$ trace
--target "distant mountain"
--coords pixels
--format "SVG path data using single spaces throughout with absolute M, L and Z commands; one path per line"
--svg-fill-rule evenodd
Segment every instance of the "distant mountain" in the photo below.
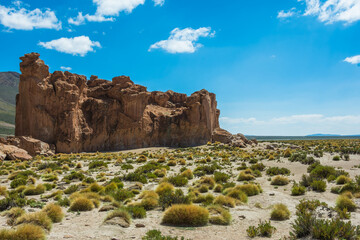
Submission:
M 0 134 L 6 135 L 10 135 L 14 134 L 15 124 L 15 114 L 16 94 L 18 93 L 18 89 L 20 74 L 16 72 L 0 72 Z
M 337 136 L 341 136 L 343 135 L 333 134 L 313 134 L 309 135 L 306 135 L 306 137 L 326 137 Z

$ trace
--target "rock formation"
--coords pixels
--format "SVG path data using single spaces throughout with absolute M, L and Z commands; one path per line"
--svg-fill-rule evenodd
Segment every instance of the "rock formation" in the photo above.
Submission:
M 30 137 L 24 136 L 17 137 L 11 136 L 9 136 L 5 139 L 0 139 L 0 142 L 8 145 L 12 145 L 24 150 L 28 152 L 27 153 L 33 157 L 37 155 L 50 156 L 55 154 L 55 146 Z
M 214 130 L 219 128 L 218 118 L 220 113 L 218 109 L 215 94 L 203 90 L 196 92 L 189 96 L 171 91 L 163 92 L 148 92 L 146 87 L 135 84 L 126 76 L 114 77 L 111 82 L 92 75 L 89 82 L 85 76 L 59 71 L 50 74 L 48 66 L 39 58 L 39 53 L 31 53 L 21 57 L 20 68 L 21 72 L 19 90 L 16 100 L 16 136 L 30 136 L 50 144 L 55 144 L 57 152 L 107 151 L 156 146 L 191 146 L 205 144 L 209 141 L 212 141 Z

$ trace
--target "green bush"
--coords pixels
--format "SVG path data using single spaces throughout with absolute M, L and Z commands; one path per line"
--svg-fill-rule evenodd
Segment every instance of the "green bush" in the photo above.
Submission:
M 97 168 L 102 167 L 107 167 L 107 163 L 103 161 L 97 160 L 90 162 L 89 167 L 89 169 Z
M 270 221 L 266 222 L 268 221 L 263 222 L 261 220 L 257 227 L 253 226 L 250 226 L 247 230 L 247 232 L 248 236 L 252 238 L 257 236 L 264 237 L 269 237 L 269 238 L 275 233 L 276 229 L 276 228 L 272 226 Z
M 271 168 L 267 169 L 266 174 L 270 176 L 283 175 L 290 175 L 291 171 L 289 169 L 285 168 L 273 167 L 269 167 Z
M 17 188 L 19 186 L 26 185 L 27 181 L 25 178 L 17 178 L 13 180 L 12 180 L 10 184 L 10 187 L 13 188 Z
M 185 196 L 182 190 L 181 189 L 177 189 L 175 192 L 171 190 L 169 190 L 162 192 L 161 196 L 160 194 L 159 203 L 160 207 L 164 210 L 169 207 L 175 204 L 188 204 L 191 202 L 189 196 Z
M 318 192 L 325 192 L 326 190 L 326 182 L 322 180 L 316 180 L 312 182 L 310 186 L 311 186 L 312 190 Z
M 291 191 L 291 195 L 295 196 L 304 195 L 306 191 L 306 188 L 303 186 L 299 186 L 298 184 L 294 184 Z
M 141 219 L 146 218 L 146 211 L 143 207 L 139 206 L 129 206 L 126 208 L 127 210 L 130 214 L 133 219 Z
M 146 236 L 143 237 L 142 240 L 185 240 L 184 237 L 181 237 L 181 239 L 177 238 L 179 237 L 163 236 L 160 231 L 156 230 L 151 230 L 146 233 Z M 188 240 L 190 240 L 189 238 Z
M 313 178 L 318 179 L 325 179 L 332 175 L 336 176 L 336 171 L 333 167 L 329 166 L 325 166 L 318 164 L 315 168 L 311 170 L 310 174 Z
M 125 189 L 118 189 L 118 190 L 112 193 L 111 196 L 117 201 L 123 201 L 127 199 L 133 198 L 136 195 L 133 192 Z
M 169 182 L 175 186 L 177 187 L 181 187 L 187 185 L 188 181 L 188 178 L 185 177 L 180 175 L 176 175 L 178 176 L 173 176 L 168 178 L 168 182 Z
M 216 171 L 214 174 L 214 178 L 215 182 L 220 183 L 226 183 L 230 177 L 228 174 Z
M 337 155 L 333 157 L 333 161 L 340 161 L 341 157 L 340 159 L 340 156 Z

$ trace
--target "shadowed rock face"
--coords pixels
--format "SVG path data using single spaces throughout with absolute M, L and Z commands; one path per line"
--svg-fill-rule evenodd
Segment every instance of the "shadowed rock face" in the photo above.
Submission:
M 217 108 L 216 95 L 204 90 L 196 92 L 189 96 L 171 91 L 163 92 L 148 92 L 146 87 L 135 84 L 126 76 L 115 77 L 112 81 L 102 80 L 93 75 L 88 82 L 86 77 L 68 72 L 55 71 L 51 74 L 47 65 L 39 58 L 39 53 L 31 53 L 21 57 L 20 69 L 22 73 L 20 77 L 19 92 L 16 99 L 16 136 L 29 136 L 55 145 L 57 152 L 107 151 L 156 146 L 191 146 L 205 144 L 212 139 L 213 131 L 220 126 L 218 120 L 220 112 Z

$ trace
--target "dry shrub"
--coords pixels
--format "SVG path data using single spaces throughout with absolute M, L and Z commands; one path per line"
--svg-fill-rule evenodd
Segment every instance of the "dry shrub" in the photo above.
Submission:
M 158 195 L 162 195 L 165 192 L 170 191 L 174 191 L 174 186 L 170 183 L 166 182 L 162 182 L 164 183 L 159 184 L 155 191 Z
M 6 186 L 0 186 L 0 196 L 6 196 L 7 194 L 7 190 Z
M 272 179 L 271 184 L 272 185 L 276 185 L 280 186 L 287 185 L 289 183 L 289 179 L 286 177 L 278 175 L 279 176 L 276 176 Z
M 255 177 L 251 174 L 245 173 L 244 171 L 240 173 L 237 180 L 240 181 L 250 181 L 255 179 Z
M 271 219 L 274 220 L 286 220 L 290 218 L 290 212 L 287 207 L 286 205 L 282 204 L 275 204 L 271 213 Z
M 16 225 L 25 224 L 31 224 L 39 226 L 45 229 L 46 230 L 50 231 L 52 226 L 52 222 L 51 220 L 45 212 L 39 211 L 41 212 L 27 213 L 19 217 L 16 221 Z
M 54 223 L 56 223 L 61 222 L 64 216 L 64 214 L 61 207 L 58 205 L 53 203 L 49 203 L 41 210 L 44 211 L 52 221 Z
M 185 177 L 190 180 L 191 179 L 195 178 L 194 177 L 193 172 L 192 173 L 191 169 L 188 169 L 184 171 L 179 175 Z
M 231 215 L 228 210 L 227 210 L 220 206 L 215 205 L 213 206 L 209 206 L 208 209 L 211 216 L 210 217 L 209 222 L 215 225 L 229 225 L 231 221 Z
M 214 204 L 216 204 L 228 207 L 234 208 L 236 206 L 235 199 L 231 197 L 227 196 L 219 195 L 221 196 L 216 197 L 215 202 L 214 200 Z
M 46 188 L 45 189 L 44 185 L 40 184 L 35 187 L 36 186 L 32 186 L 26 187 L 24 191 L 23 190 L 24 195 L 39 195 L 45 192 Z
M 214 188 L 216 183 L 214 179 L 215 178 L 204 176 L 200 179 L 200 184 L 203 184 L 208 185 L 209 189 L 213 189 Z
M 95 207 L 93 201 L 87 198 L 83 197 L 80 197 L 76 198 L 71 202 L 70 209 L 72 211 L 90 211 Z
M 234 188 L 229 191 L 228 190 L 227 196 L 235 199 L 239 200 L 244 203 L 247 203 L 248 199 L 247 194 L 240 190 L 235 188 Z
M 262 192 L 262 190 L 259 185 L 253 184 L 245 184 L 243 185 L 239 185 L 235 187 L 235 188 L 240 190 L 244 192 L 247 196 L 252 196 L 257 195 Z
M 155 209 L 158 205 L 159 204 L 158 199 L 154 198 L 146 198 L 142 199 L 140 204 L 144 209 L 149 210 Z
M 207 224 L 209 219 L 209 213 L 207 209 L 196 205 L 189 205 L 181 204 L 179 205 L 174 205 L 167 209 L 164 214 L 162 221 L 163 224 L 171 225 L 176 226 L 203 226 Z
M 25 214 L 26 213 L 25 210 L 19 207 L 14 207 L 4 213 L 3 216 L 7 216 L 8 217 L 7 224 L 9 224 L 11 227 L 15 223 L 17 218 Z
M 124 208 L 120 208 L 120 209 L 115 210 L 109 213 L 106 217 L 104 221 L 106 221 L 112 219 L 116 217 L 121 218 L 127 222 L 129 225 L 131 222 L 131 216 L 129 212 L 125 209 Z
M 353 212 L 355 211 L 357 206 L 356 205 L 353 200 L 348 197 L 345 195 L 341 195 L 337 198 L 336 203 L 336 207 L 341 210 L 347 209 L 348 211 Z
M 165 177 L 167 172 L 168 171 L 164 168 L 160 168 L 162 169 L 156 169 L 154 172 L 154 174 L 158 177 Z
M 18 226 L 16 230 L 10 230 L 6 229 L 0 230 L 0 239 L 9 240 L 45 240 L 46 238 L 44 230 L 40 227 L 36 225 L 30 224 L 23 224 L 19 226 Z
M 141 199 L 148 198 L 152 198 L 159 199 L 159 195 L 154 191 L 146 190 L 142 192 L 139 197 Z

